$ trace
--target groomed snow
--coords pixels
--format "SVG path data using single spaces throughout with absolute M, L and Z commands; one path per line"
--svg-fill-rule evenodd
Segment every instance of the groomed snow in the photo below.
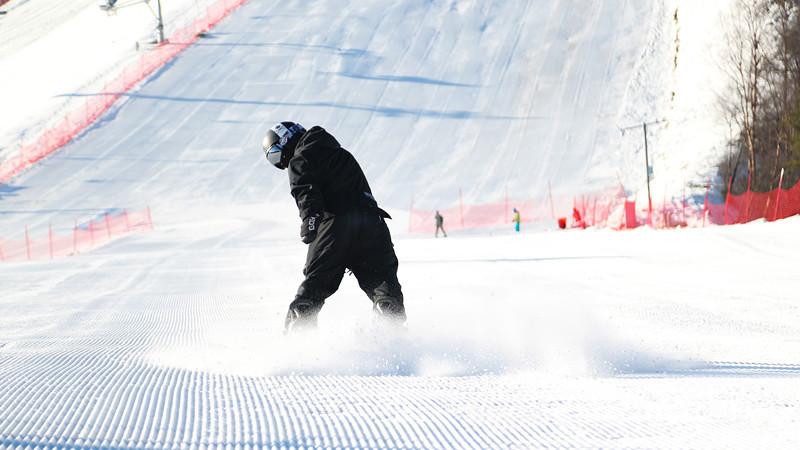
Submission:
M 451 235 L 447 240 L 405 233 L 409 194 L 433 206 L 463 185 L 468 198 L 547 183 L 547 174 L 560 174 L 566 191 L 615 180 L 616 163 L 600 164 L 615 154 L 616 118 L 628 111 L 627 94 L 660 13 L 639 2 L 471 2 L 467 1 L 323 2 L 252 0 L 124 100 L 82 137 L 0 190 L 0 237 L 22 240 L 24 227 L 41 236 L 51 222 L 58 233 L 69 233 L 74 223 L 113 210 L 151 207 L 155 230 L 117 240 L 93 252 L 55 260 L 0 264 L 0 448 L 374 448 L 797 448 L 800 444 L 800 298 L 798 220 L 690 230 L 613 232 L 603 230 L 497 229 Z M 287 192 L 286 174 L 268 166 L 258 146 L 264 128 L 286 117 L 325 125 L 361 160 L 378 198 L 397 219 L 391 222 L 409 316 L 406 333 L 377 332 L 371 324 L 370 305 L 350 276 L 322 311 L 318 334 L 291 340 L 281 335 L 283 316 L 301 278 L 306 246 L 299 242 L 296 210 Z
M 662 232 L 499 232 L 494 236 L 455 236 L 445 239 L 395 237 L 410 319 L 407 334 L 374 333 L 370 324 L 369 304 L 350 276 L 322 312 L 319 335 L 288 341 L 279 331 L 285 307 L 301 277 L 303 244 L 272 227 L 260 204 L 247 208 L 218 210 L 221 219 L 170 221 L 153 233 L 112 244 L 95 253 L 52 262 L 4 265 L 0 280 L 11 295 L 0 299 L 0 447 L 79 446 L 86 448 L 263 448 L 300 446 L 414 448 L 582 447 L 627 448 L 794 448 L 800 441 L 800 351 L 796 273 L 797 219 L 770 224 Z

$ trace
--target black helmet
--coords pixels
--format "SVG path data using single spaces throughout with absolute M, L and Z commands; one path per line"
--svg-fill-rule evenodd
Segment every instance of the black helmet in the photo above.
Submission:
M 262 142 L 262 146 L 268 161 L 280 169 L 286 169 L 290 160 L 294 154 L 294 151 L 299 140 L 306 130 L 299 124 L 291 122 L 280 122 L 271 128 L 266 134 Z

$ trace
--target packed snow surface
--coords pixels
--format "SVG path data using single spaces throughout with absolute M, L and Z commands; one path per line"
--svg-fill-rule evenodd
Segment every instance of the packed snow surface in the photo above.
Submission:
M 560 447 L 647 448 L 795 448 L 800 441 L 800 324 L 798 320 L 797 221 L 669 232 L 543 232 L 449 237 L 440 240 L 395 236 L 410 321 L 406 333 L 377 332 L 370 323 L 370 304 L 350 276 L 321 312 L 319 334 L 290 340 L 281 335 L 282 317 L 300 277 L 304 245 L 271 222 L 263 203 L 239 209 L 222 208 L 182 221 L 159 212 L 164 225 L 153 233 L 111 244 L 99 252 L 51 262 L 4 265 L 0 278 L 6 292 L 0 303 L 0 447 L 163 448 L 291 447 L 448 448 Z
M 514 233 L 509 228 L 451 234 L 447 239 L 405 234 L 405 211 L 412 193 L 432 207 L 463 186 L 467 199 L 504 190 L 534 189 L 557 175 L 565 192 L 616 180 L 617 120 L 626 113 L 639 58 L 647 50 L 658 15 L 645 2 L 293 1 L 252 0 L 121 102 L 94 127 L 64 149 L 0 189 L 0 238 L 22 240 L 25 234 L 70 233 L 74 224 L 113 211 L 151 207 L 155 230 L 119 239 L 95 251 L 52 261 L 0 262 L 0 448 L 541 448 L 797 448 L 800 444 L 800 336 L 799 220 L 673 231 L 556 231 L 546 224 Z M 379 200 L 396 218 L 391 222 L 409 318 L 407 330 L 393 333 L 372 324 L 370 305 L 350 276 L 321 313 L 318 333 L 291 338 L 282 335 L 283 315 L 301 279 L 305 254 L 285 174 L 269 166 L 258 146 L 264 130 L 274 122 L 287 119 L 326 126 L 361 162 Z

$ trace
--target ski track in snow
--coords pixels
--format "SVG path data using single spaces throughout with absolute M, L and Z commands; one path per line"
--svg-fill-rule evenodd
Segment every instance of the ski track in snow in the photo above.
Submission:
M 53 261 L 0 264 L 0 449 L 325 448 L 797 448 L 800 444 L 800 316 L 796 218 L 777 223 L 662 232 L 552 231 L 543 223 L 518 235 L 502 229 L 451 234 L 448 240 L 406 235 L 402 210 L 414 189 L 432 206 L 467 182 L 479 192 L 529 189 L 549 172 L 562 174 L 568 187 L 586 187 L 585 169 L 608 156 L 615 144 L 614 120 L 653 18 L 639 2 L 493 2 L 451 1 L 290 3 L 252 0 L 126 98 L 76 141 L 0 190 L 0 237 L 20 240 L 25 226 L 40 236 L 51 222 L 58 233 L 106 211 L 152 206 L 155 231 L 118 240 L 90 253 Z M 350 276 L 322 311 L 318 334 L 286 340 L 281 334 L 283 314 L 302 277 L 305 246 L 298 242 L 296 209 L 287 194 L 285 174 L 268 167 L 258 147 L 264 128 L 286 117 L 325 125 L 360 158 L 378 196 L 397 219 L 391 223 L 410 320 L 406 333 L 376 332 L 371 323 L 370 306 Z M 480 150 L 498 144 L 489 162 Z M 593 175 L 592 181 L 615 177 L 612 171 Z M 543 144 L 530 150 L 521 146 L 527 141 Z M 533 174 L 515 185 L 516 174 Z
M 758 427 L 768 425 L 773 430 L 796 423 L 797 417 L 762 417 L 757 409 L 762 402 L 785 403 L 788 415 L 798 404 L 796 386 L 800 364 L 712 364 L 701 370 L 686 370 L 682 375 L 652 374 L 653 379 L 558 377 L 532 373 L 456 377 L 311 375 L 258 376 L 199 370 L 148 363 L 148 351 L 176 346 L 202 354 L 196 358 L 226 357 L 206 334 L 220 326 L 252 332 L 263 343 L 278 343 L 260 336 L 259 303 L 231 297 L 134 297 L 127 299 L 117 297 L 100 299 L 74 318 L 81 327 L 58 326 L 56 330 L 0 348 L 0 420 L 0 444 L 6 448 L 48 447 L 59 448 L 287 448 L 291 447 L 380 448 L 617 447 L 697 447 L 757 447 L 770 440 L 760 435 Z M 242 365 L 258 365 L 259 358 L 268 358 L 270 349 L 249 353 Z M 765 389 L 756 402 L 742 394 L 755 389 Z M 749 417 L 730 424 L 732 410 Z

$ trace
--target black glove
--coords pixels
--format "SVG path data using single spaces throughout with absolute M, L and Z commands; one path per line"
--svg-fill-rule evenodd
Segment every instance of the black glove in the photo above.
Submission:
M 306 244 L 309 244 L 315 240 L 317 234 L 317 230 L 320 224 L 320 219 L 321 215 L 318 213 L 310 215 L 303 220 L 300 233 L 302 242 Z

